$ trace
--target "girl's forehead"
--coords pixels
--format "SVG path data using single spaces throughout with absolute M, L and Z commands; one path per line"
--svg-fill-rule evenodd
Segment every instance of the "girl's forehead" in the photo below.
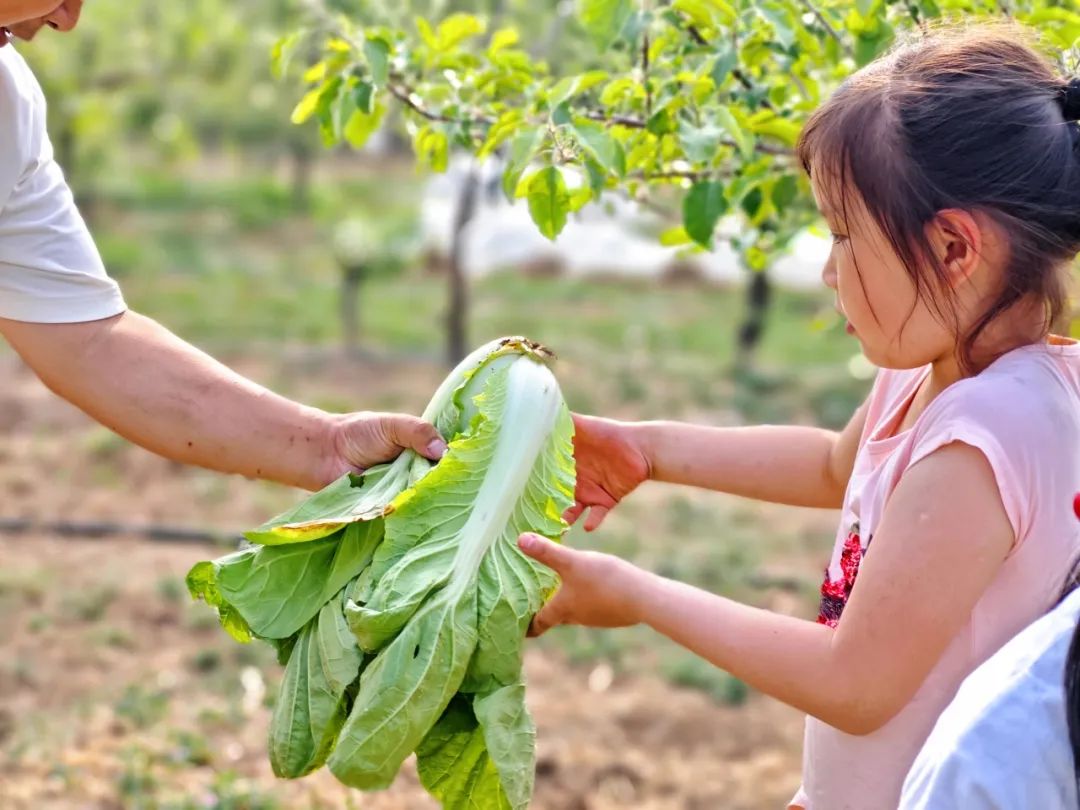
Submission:
M 816 204 L 823 217 L 828 221 L 849 230 L 858 230 L 868 222 L 868 210 L 860 192 L 849 180 L 843 183 L 838 176 L 827 171 L 818 171 L 816 166 L 811 175 L 810 182 Z
M 850 209 L 852 197 L 850 190 L 843 188 L 838 178 L 823 167 L 819 170 L 816 166 L 810 177 L 810 183 L 815 201 L 822 214 L 827 217 L 834 214 L 838 216 L 843 212 Z

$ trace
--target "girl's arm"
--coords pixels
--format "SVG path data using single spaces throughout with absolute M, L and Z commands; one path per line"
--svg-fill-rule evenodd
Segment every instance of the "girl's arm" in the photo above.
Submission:
M 673 422 L 628 423 L 575 414 L 574 452 L 577 466 L 576 502 L 566 516 L 573 523 L 587 508 L 590 513 L 585 523 L 586 532 L 597 528 L 611 509 L 643 482 L 650 479 L 713 489 L 755 499 L 800 506 L 840 508 L 866 419 L 867 406 L 864 402 L 841 433 L 816 428 L 768 426 L 732 428 L 716 428 Z
M 759 500 L 799 506 L 837 508 L 841 506 L 866 418 L 865 402 L 856 412 L 842 432 L 799 426 L 763 426 L 732 428 L 717 428 L 669 422 L 640 423 L 635 428 L 649 463 L 653 480 L 702 487 Z
M 850 734 L 867 734 L 883 726 L 910 700 L 964 623 L 1012 547 L 1014 532 L 1003 507 L 991 467 L 982 453 L 967 445 L 955 443 L 938 450 L 907 471 L 889 501 L 837 629 L 747 606 L 646 572 L 608 555 L 573 550 L 526 534 L 520 541 L 524 551 L 559 572 L 563 587 L 534 620 L 534 634 L 560 623 L 613 626 L 645 623 L 757 689 Z

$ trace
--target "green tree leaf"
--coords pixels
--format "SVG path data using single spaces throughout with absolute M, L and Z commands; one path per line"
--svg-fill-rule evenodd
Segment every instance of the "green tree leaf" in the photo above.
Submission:
M 508 199 L 513 200 L 518 182 L 525 170 L 541 148 L 546 137 L 546 129 L 542 127 L 534 127 L 519 134 L 511 141 L 506 169 L 504 170 L 502 188 Z
M 660 244 L 664 246 L 679 246 L 688 244 L 693 241 L 684 226 L 680 225 L 665 230 L 660 236 Z
M 459 12 L 451 15 L 441 22 L 436 29 L 436 50 L 445 52 L 455 48 L 467 39 L 485 33 L 486 25 L 483 20 L 473 15 Z
M 323 89 L 322 87 L 318 87 L 307 92 L 293 110 L 291 117 L 292 123 L 298 125 L 303 123 L 310 119 L 318 109 Z
M 371 112 L 367 113 L 358 107 L 352 112 L 344 126 L 342 134 L 346 141 L 354 148 L 359 149 L 363 147 L 371 136 L 378 128 L 385 112 L 385 107 L 380 103 L 375 103 Z
M 633 10 L 632 0 L 580 0 L 579 19 L 584 28 L 593 38 L 599 47 L 604 48 L 611 44 L 621 33 Z
M 578 143 L 586 154 L 594 160 L 607 172 L 620 177 L 626 173 L 626 165 L 625 154 L 619 144 L 601 124 L 578 118 L 572 125 L 572 130 Z
M 881 0 L 856 0 L 855 4 L 859 14 L 865 17 L 871 16 L 875 10 L 880 5 Z
M 528 202 L 530 215 L 542 234 L 553 241 L 565 226 L 570 206 L 570 198 L 565 182 L 559 169 L 553 166 L 548 166 L 531 177 L 528 188 Z
M 493 33 L 488 50 L 489 58 L 493 58 L 503 50 L 517 44 L 519 40 L 519 34 L 516 28 L 511 27 L 507 27 L 498 30 Z
M 708 180 L 695 183 L 686 195 L 683 202 L 683 219 L 686 232 L 697 243 L 706 248 L 711 248 L 716 225 L 721 216 L 727 211 L 728 207 L 723 185 L 719 181 Z
M 434 127 L 424 127 L 415 134 L 414 147 L 421 165 L 425 165 L 433 171 L 438 173 L 445 172 L 448 166 L 449 154 L 449 142 L 446 132 Z
M 384 39 L 377 37 L 368 37 L 364 43 L 364 51 L 372 81 L 377 87 L 383 87 L 387 84 L 389 68 L 390 46 Z
M 778 211 L 782 213 L 785 208 L 795 199 L 798 193 L 798 185 L 797 178 L 793 175 L 785 175 L 778 179 L 772 189 L 771 195 L 773 203 Z
M 784 48 L 789 48 L 795 43 L 795 22 L 792 18 L 789 8 L 785 8 L 782 4 L 765 0 L 760 0 L 756 5 L 757 11 L 772 27 L 777 39 Z
M 296 50 L 304 33 L 302 29 L 276 40 L 271 53 L 271 70 L 274 77 L 279 79 L 286 75 Z
M 714 124 L 708 123 L 702 126 L 695 126 L 687 121 L 680 121 L 678 131 L 679 140 L 687 157 L 691 162 L 708 164 L 715 157 L 724 134 L 724 130 Z
M 715 112 L 717 122 L 727 133 L 735 143 L 743 160 L 748 161 L 752 159 L 754 152 L 754 142 L 752 136 L 747 133 L 739 123 L 729 108 L 724 106 L 718 106 Z

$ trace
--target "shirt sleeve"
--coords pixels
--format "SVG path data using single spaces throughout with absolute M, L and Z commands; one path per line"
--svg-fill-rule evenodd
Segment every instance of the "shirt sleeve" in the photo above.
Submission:
M 61 170 L 57 164 L 45 128 L 45 103 L 41 90 L 28 67 L 10 45 L 0 49 L 0 317 L 20 321 L 46 323 L 84 322 L 110 317 L 124 311 L 126 307 L 118 285 L 108 275 Z
M 1037 426 L 1023 424 L 1026 418 L 1035 418 L 1039 405 L 1022 391 L 998 389 L 977 377 L 956 383 L 944 392 L 929 406 L 935 410 L 917 430 L 908 468 L 946 445 L 957 442 L 970 446 L 981 452 L 992 470 L 1002 503 L 1018 544 L 1028 535 L 1032 522 L 1031 479 L 1037 460 L 1032 454 L 1045 444 Z M 1034 408 L 1025 413 L 1028 403 Z

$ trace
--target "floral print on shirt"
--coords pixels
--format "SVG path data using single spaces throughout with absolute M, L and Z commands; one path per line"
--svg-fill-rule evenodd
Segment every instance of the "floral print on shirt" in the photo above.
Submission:
M 861 544 L 859 523 L 857 520 L 851 527 L 844 543 L 840 561 L 842 576 L 833 580 L 827 567 L 821 589 L 821 601 L 817 622 L 832 627 L 836 627 L 849 598 L 862 560 L 867 552 Z

